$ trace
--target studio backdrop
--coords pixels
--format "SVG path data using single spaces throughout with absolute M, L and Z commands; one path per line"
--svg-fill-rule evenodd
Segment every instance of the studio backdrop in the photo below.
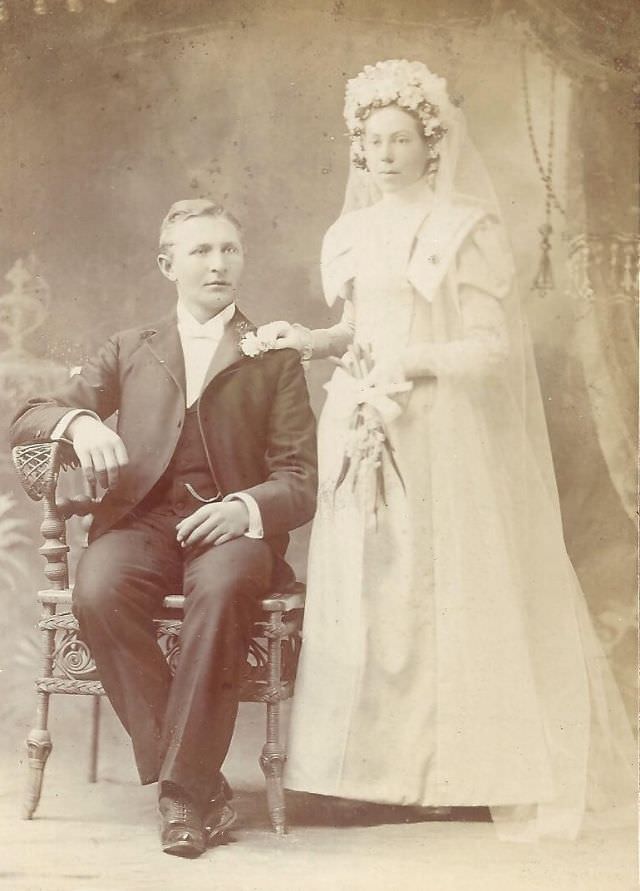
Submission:
M 516 256 L 521 292 L 534 339 L 562 502 L 567 543 L 631 710 L 635 701 L 634 490 L 637 233 L 634 152 L 633 68 L 625 49 L 633 34 L 618 4 L 609 3 L 608 32 L 596 43 L 598 19 L 582 21 L 569 4 L 428 2 L 190 2 L 86 1 L 82 13 L 60 0 L 36 15 L 29 4 L 7 1 L 0 30 L 0 276 L 0 373 L 3 435 L 16 404 L 41 384 L 65 376 L 115 330 L 155 320 L 172 306 L 175 294 L 155 265 L 159 223 L 171 202 L 185 197 L 210 196 L 227 205 L 244 222 L 248 262 L 239 303 L 256 324 L 281 317 L 317 328 L 337 320 L 322 300 L 318 264 L 322 234 L 340 212 L 348 169 L 348 141 L 342 114 L 344 84 L 366 64 L 385 58 L 419 59 L 448 80 L 451 93 L 463 103 L 469 126 L 496 185 Z M 4 444 L 0 477 L 0 553 L 3 710 L 8 713 L 10 744 L 23 736 L 31 706 L 31 680 L 36 672 L 33 590 L 39 585 L 38 510 L 18 490 Z M 319 362 L 308 374 L 315 409 L 320 409 L 331 365 Z M 303 577 L 308 529 L 295 536 L 291 558 Z

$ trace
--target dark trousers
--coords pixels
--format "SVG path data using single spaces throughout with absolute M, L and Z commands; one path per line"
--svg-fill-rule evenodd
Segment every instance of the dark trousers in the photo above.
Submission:
M 91 543 L 79 562 L 72 609 L 79 621 L 81 635 L 91 648 L 105 691 L 131 738 L 141 783 L 171 782 L 183 788 L 200 807 L 217 791 L 219 772 L 230 743 L 237 713 L 239 686 L 246 658 L 256 598 L 265 594 L 271 586 L 273 555 L 267 543 L 242 537 L 221 545 L 194 550 L 178 548 L 175 537 L 176 515 L 151 513 L 127 520 Z M 152 622 L 168 592 L 185 594 L 180 660 L 173 679 L 158 644 Z

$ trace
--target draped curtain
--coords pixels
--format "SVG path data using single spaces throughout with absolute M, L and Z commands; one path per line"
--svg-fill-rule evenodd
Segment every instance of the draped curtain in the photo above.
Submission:
M 571 343 L 567 344 L 568 361 L 581 369 L 586 406 L 611 484 L 591 465 L 592 482 L 588 484 L 589 467 L 577 467 L 574 478 L 582 490 L 577 515 L 572 518 L 574 555 L 603 643 L 632 716 L 637 712 L 637 621 L 635 549 L 636 544 L 638 393 L 638 265 L 639 229 L 638 130 L 640 122 L 640 8 L 626 0 L 586 3 L 581 0 L 522 0 L 503 4 L 523 22 L 530 38 L 571 80 L 566 193 L 566 223 L 568 240 L 568 278 L 574 323 Z
M 583 369 L 588 396 L 599 444 L 614 488 L 626 516 L 634 523 L 636 515 L 637 370 L 638 340 L 637 318 L 638 274 L 638 128 L 640 121 L 640 71 L 638 49 L 640 42 L 640 12 L 627 0 L 585 3 L 580 0 L 523 0 L 500 4 L 502 13 L 514 13 L 524 23 L 532 40 L 571 78 L 572 87 L 567 194 L 567 221 L 569 233 L 569 277 L 575 317 L 575 338 L 573 348 Z

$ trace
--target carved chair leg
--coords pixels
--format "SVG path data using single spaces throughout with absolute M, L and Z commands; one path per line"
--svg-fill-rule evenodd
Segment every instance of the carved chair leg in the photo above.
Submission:
M 286 755 L 281 738 L 280 686 L 281 682 L 281 636 L 277 633 L 281 624 L 281 613 L 274 613 L 270 624 L 274 634 L 269 637 L 268 654 L 268 683 L 269 689 L 266 707 L 267 709 L 266 740 L 260 759 L 260 765 L 265 777 L 268 809 L 274 830 L 279 835 L 286 834 L 286 815 L 283 784 L 283 772 Z
M 283 782 L 283 771 L 286 755 L 282 746 L 279 742 L 267 742 L 263 748 L 260 760 L 260 765 L 265 776 L 268 809 L 273 828 L 278 835 L 283 835 L 287 832 Z M 279 723 L 279 703 L 267 704 L 267 723 Z
M 28 780 L 23 812 L 24 819 L 31 819 L 37 808 L 41 794 L 44 769 L 52 747 L 51 737 L 48 729 L 49 703 L 50 694 L 40 689 L 37 694 L 37 705 L 35 726 L 29 733 L 27 738 L 28 760 Z M 53 672 L 53 658 L 55 642 L 55 632 L 50 629 L 42 630 L 41 638 L 42 648 L 42 676 L 46 678 L 51 677 Z M 52 617 L 56 610 L 55 605 L 44 604 L 42 608 L 42 618 L 46 620 Z
M 97 783 L 97 778 L 99 751 L 100 722 L 101 712 L 101 698 L 98 694 L 92 697 L 92 710 L 91 729 L 88 780 L 89 783 Z
M 38 695 L 37 726 L 30 731 L 27 738 L 28 760 L 28 780 L 23 812 L 24 819 L 30 820 L 37 809 L 41 794 L 44 770 L 47 760 L 52 748 L 51 736 L 47 728 L 49 694 L 41 691 Z

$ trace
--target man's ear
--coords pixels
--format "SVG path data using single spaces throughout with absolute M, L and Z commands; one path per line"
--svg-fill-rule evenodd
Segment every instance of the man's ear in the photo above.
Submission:
M 159 254 L 157 257 L 157 263 L 162 274 L 170 281 L 176 281 L 176 277 L 173 269 L 172 258 L 166 254 Z

